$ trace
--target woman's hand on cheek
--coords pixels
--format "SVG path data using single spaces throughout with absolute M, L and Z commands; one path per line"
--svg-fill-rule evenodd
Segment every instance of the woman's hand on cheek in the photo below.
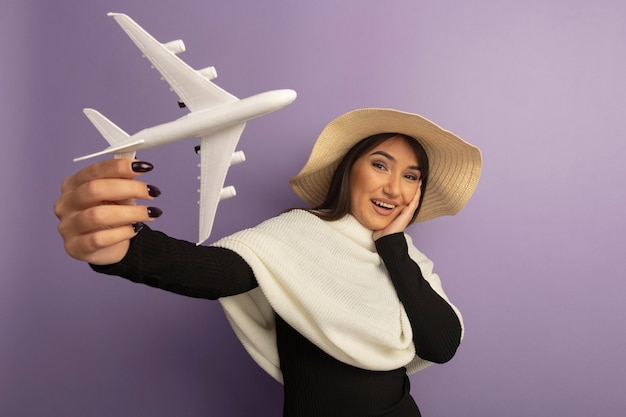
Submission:
M 414 213 L 418 206 L 421 194 L 421 181 L 418 188 L 418 189 L 410 203 L 406 206 L 403 209 L 399 214 L 385 229 L 373 231 L 373 240 L 375 241 L 382 237 L 395 233 L 404 232 L 406 228 L 409 224 L 412 218 Z
M 64 241 L 65 249 L 69 255 L 79 260 L 102 265 L 118 262 L 125 256 L 130 244 L 130 240 L 137 232 L 143 222 L 151 221 L 160 215 L 161 211 L 154 207 L 137 206 L 134 199 L 152 200 L 160 194 L 159 189 L 134 179 L 138 176 L 153 169 L 151 164 L 129 159 L 111 159 L 93 164 L 79 171 L 63 181 L 61 195 L 54 205 L 54 210 L 59 221 L 58 230 Z

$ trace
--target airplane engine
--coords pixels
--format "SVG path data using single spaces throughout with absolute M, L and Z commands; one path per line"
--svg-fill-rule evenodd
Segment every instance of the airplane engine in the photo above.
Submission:
M 234 186 L 229 186 L 222 188 L 222 189 L 220 193 L 219 198 L 220 201 L 231 198 L 236 196 L 236 191 Z
M 174 54 L 179 54 L 185 51 L 186 50 L 184 42 L 180 39 L 172 41 L 171 41 L 165 44 L 164 43 L 165 48 Z
M 213 80 L 213 79 L 217 78 L 217 72 L 215 67 L 214 66 L 210 66 L 196 71 L 203 76 L 209 80 Z
M 231 166 L 236 165 L 240 163 L 245 162 L 245 155 L 243 151 L 238 151 L 234 153 L 233 154 L 231 158 L 230 165 Z

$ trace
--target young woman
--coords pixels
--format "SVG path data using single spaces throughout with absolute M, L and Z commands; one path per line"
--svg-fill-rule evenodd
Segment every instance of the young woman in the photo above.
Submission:
M 152 200 L 160 194 L 157 188 L 140 182 L 137 177 L 153 168 L 149 163 L 131 160 L 108 160 L 91 165 L 65 180 L 55 208 L 67 253 L 91 264 L 92 269 L 188 296 L 220 300 L 234 331 L 255 361 L 284 386 L 284 416 L 384 416 L 397 417 L 421 415 L 410 394 L 408 374 L 452 358 L 463 336 L 462 316 L 448 300 L 428 258 L 418 251 L 404 230 L 411 223 L 459 212 L 476 188 L 481 168 L 480 150 L 416 114 L 387 109 L 359 109 L 336 118 L 322 131 L 303 170 L 290 181 L 295 191 L 311 208 L 290 210 L 255 227 L 231 235 L 207 247 L 174 239 L 144 225 L 160 215 L 159 208 L 135 205 L 135 199 Z

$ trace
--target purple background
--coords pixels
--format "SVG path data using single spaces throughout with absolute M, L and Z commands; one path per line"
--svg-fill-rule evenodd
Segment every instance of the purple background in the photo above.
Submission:
M 320 129 L 335 116 L 358 107 L 392 107 L 420 113 L 483 148 L 484 170 L 478 190 L 462 214 L 419 225 L 409 230 L 420 248 L 432 258 L 450 296 L 463 312 L 468 332 L 455 360 L 412 376 L 412 390 L 425 416 L 619 416 L 626 407 L 626 331 L 623 308 L 626 297 L 625 262 L 626 154 L 626 4 L 621 0 L 434 1 L 366 0 L 298 2 L 285 0 L 70 1 L 0 0 L 2 150 L 0 154 L 2 239 L 0 290 L 0 416 L 280 416 L 282 388 L 256 366 L 234 337 L 218 304 L 174 295 L 98 274 L 65 255 L 52 210 L 62 179 L 84 165 L 72 163 L 71 158 L 104 148 L 104 141 L 80 111 L 94 106 L 130 133 L 182 115 L 173 96 L 106 11 L 127 12 L 162 42 L 183 37 L 188 49 L 182 57 L 197 68 L 215 64 L 219 72 L 218 84 L 240 97 L 276 88 L 293 88 L 300 94 L 294 105 L 248 124 L 240 143 L 249 161 L 232 169 L 226 182 L 237 187 L 238 197 L 220 204 L 212 239 L 251 225 L 299 203 L 286 181 L 301 168 Z M 164 191 L 157 204 L 166 214 L 153 225 L 177 237 L 195 240 L 197 219 L 194 142 L 188 141 L 138 155 L 157 166 L 145 179 Z

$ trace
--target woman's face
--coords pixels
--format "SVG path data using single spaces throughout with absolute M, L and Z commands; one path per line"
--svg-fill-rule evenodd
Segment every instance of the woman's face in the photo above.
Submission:
M 350 213 L 364 226 L 371 230 L 381 230 L 388 226 L 409 203 L 419 190 L 421 174 L 417 158 L 410 146 L 401 138 L 395 137 L 382 143 L 358 158 L 350 171 Z

